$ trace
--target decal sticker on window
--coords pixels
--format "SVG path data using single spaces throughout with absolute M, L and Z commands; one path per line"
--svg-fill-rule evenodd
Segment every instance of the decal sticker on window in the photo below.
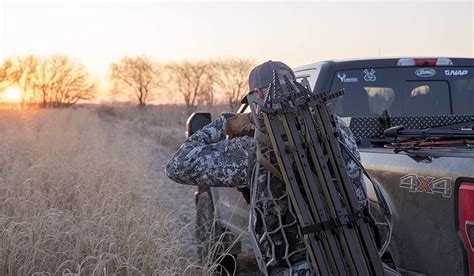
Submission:
M 400 188 L 404 189 L 408 189 L 409 192 L 417 193 L 418 192 L 422 193 L 435 194 L 439 194 L 443 197 L 450 198 L 452 194 L 452 182 L 451 178 L 445 177 L 440 178 L 436 178 L 431 176 L 423 176 L 415 174 L 410 174 L 400 177 Z
M 340 80 L 342 82 L 347 83 L 358 82 L 358 78 L 356 77 L 350 77 L 350 78 L 346 76 L 346 73 L 338 73 L 337 76 Z
M 415 71 L 415 74 L 420 77 L 432 77 L 436 75 L 436 71 L 434 69 L 428 68 L 420 68 Z
M 445 75 L 448 76 L 463 76 L 468 74 L 469 73 L 468 70 L 445 70 Z
M 376 71 L 373 69 L 365 69 L 364 71 L 363 69 L 364 77 L 364 81 L 368 82 L 372 82 L 376 81 L 376 74 L 375 76 Z

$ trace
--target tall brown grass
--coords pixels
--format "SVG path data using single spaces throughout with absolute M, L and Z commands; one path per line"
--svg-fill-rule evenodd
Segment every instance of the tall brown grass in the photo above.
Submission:
M 101 119 L 97 112 L 86 110 L 54 110 L 32 112 L 11 111 L 0 113 L 0 275 L 47 275 L 54 274 L 111 275 L 162 275 L 183 274 L 196 260 L 193 250 L 193 222 L 189 219 L 176 217 L 175 207 L 159 201 L 159 197 L 166 198 L 167 191 L 159 190 L 159 181 L 165 181 L 154 160 L 167 158 L 153 156 L 161 152 L 153 148 L 159 143 L 168 144 L 167 139 L 179 142 L 182 137 L 176 132 L 144 135 L 135 129 L 147 129 L 135 119 L 129 119 L 134 128 L 130 128 L 126 120 L 120 122 L 113 119 L 120 115 L 109 116 L 109 120 Z M 171 123 L 160 121 L 161 127 L 170 127 Z M 157 141 L 155 134 L 164 137 L 175 136 Z
M 121 106 L 113 105 L 102 105 L 95 108 L 98 114 L 103 118 L 116 122 L 120 121 L 124 125 L 133 129 L 139 134 L 147 137 L 162 145 L 169 147 L 175 151 L 185 139 L 184 135 L 186 122 L 188 117 L 186 107 L 182 105 L 160 105 L 140 107 L 133 105 L 125 105 Z M 228 105 L 215 105 L 210 107 L 206 106 L 198 106 L 195 112 L 210 112 L 214 120 L 224 112 L 228 112 Z

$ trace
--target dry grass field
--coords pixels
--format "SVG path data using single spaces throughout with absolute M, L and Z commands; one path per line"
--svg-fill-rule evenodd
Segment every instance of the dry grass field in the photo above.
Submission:
M 83 109 L 26 111 L 0 111 L 0 275 L 159 275 L 206 274 L 206 269 L 199 269 L 193 236 L 194 228 L 194 206 L 193 199 L 194 187 L 174 184 L 164 176 L 164 165 L 172 153 L 184 139 L 184 110 L 169 107 L 165 110 L 141 110 L 134 108 L 99 107 Z

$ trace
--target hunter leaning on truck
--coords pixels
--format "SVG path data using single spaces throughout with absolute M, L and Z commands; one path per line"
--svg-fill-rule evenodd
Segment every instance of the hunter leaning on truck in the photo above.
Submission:
M 234 115 L 224 114 L 215 121 L 206 126 L 189 137 L 170 160 L 166 167 L 166 173 L 169 178 L 178 183 L 182 184 L 213 187 L 230 187 L 241 188 L 245 187 L 256 190 L 258 204 L 254 204 L 259 210 L 253 210 L 253 222 L 251 234 L 255 234 L 257 239 L 271 236 L 264 233 L 270 229 L 276 229 L 282 219 L 286 221 L 295 220 L 292 213 L 288 211 L 288 202 L 275 200 L 278 195 L 285 191 L 285 183 L 271 176 L 271 187 L 272 191 L 268 192 L 264 187 L 257 185 L 250 187 L 250 178 L 255 167 L 256 160 L 255 153 L 255 140 L 253 136 L 240 135 L 254 128 L 251 112 Z M 258 254 L 262 256 L 263 262 L 268 264 L 263 272 L 270 275 L 309 275 L 310 273 L 303 242 L 299 235 L 295 224 L 293 228 L 288 228 L 285 233 L 288 241 L 282 240 L 269 240 L 260 247 Z M 294 81 L 295 75 L 291 68 L 283 63 L 275 61 L 269 61 L 254 67 L 249 76 L 249 85 L 250 93 L 261 99 L 265 97 L 269 85 L 273 78 L 273 71 L 277 72 L 278 77 L 286 76 Z M 362 173 L 360 169 L 350 157 L 343 153 L 343 157 L 350 177 L 355 189 L 360 204 L 367 204 L 367 198 Z M 337 129 L 342 141 L 352 152 L 359 159 L 356 142 L 348 127 L 338 118 Z M 290 259 L 283 259 L 283 253 L 288 251 L 301 252 Z

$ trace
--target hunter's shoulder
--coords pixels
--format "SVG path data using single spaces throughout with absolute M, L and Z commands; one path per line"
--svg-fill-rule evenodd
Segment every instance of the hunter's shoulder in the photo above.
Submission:
M 351 148 L 356 149 L 357 147 L 356 139 L 353 134 L 349 126 L 349 122 L 344 118 L 343 118 L 336 116 L 336 124 L 337 130 L 342 139 L 341 138 L 342 142 Z
M 344 127 L 348 128 L 350 123 L 350 117 L 343 117 L 335 116 L 335 119 L 338 127 Z

